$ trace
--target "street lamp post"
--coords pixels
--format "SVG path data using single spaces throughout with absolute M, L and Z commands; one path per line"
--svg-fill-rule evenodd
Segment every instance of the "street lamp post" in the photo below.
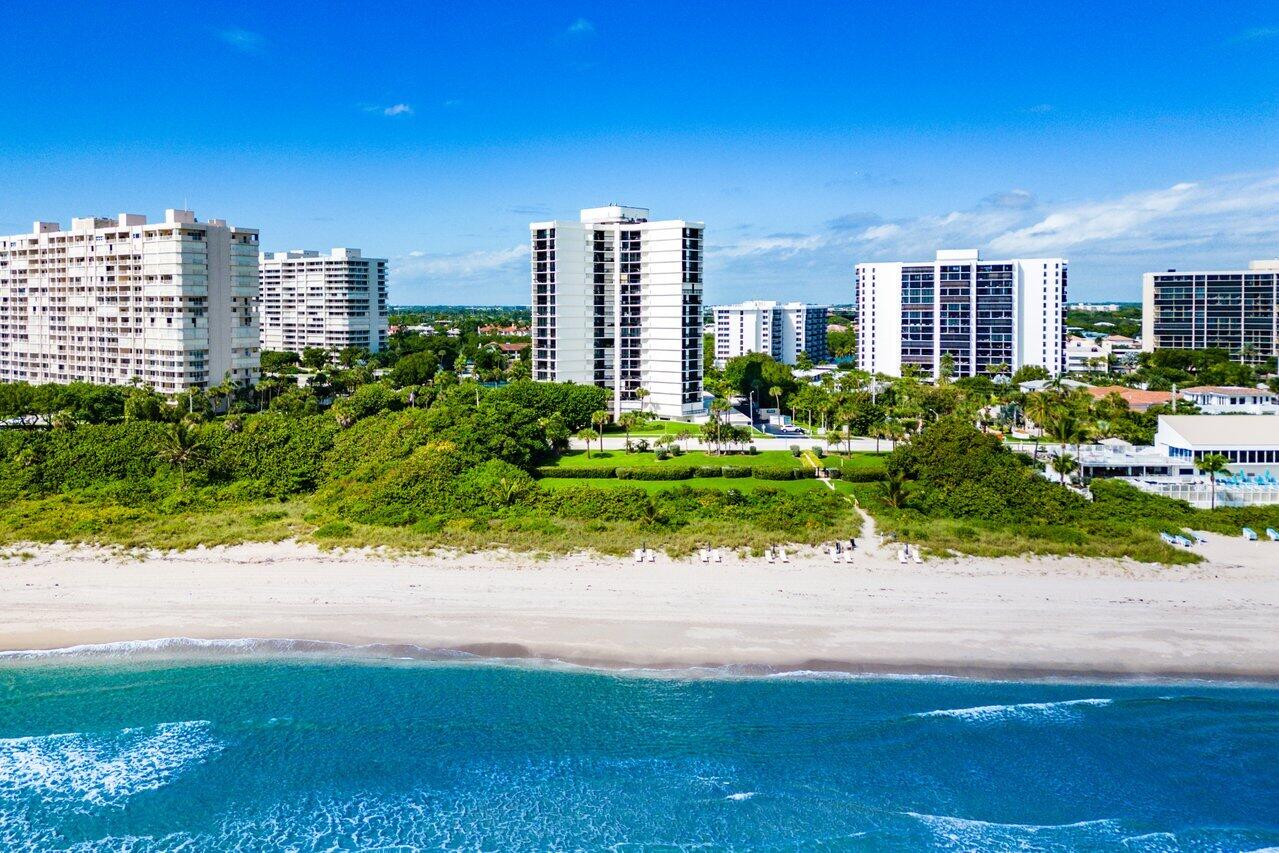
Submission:
M 753 429 L 755 425 L 754 410 L 755 412 L 755 399 L 756 391 L 752 390 L 749 394 L 750 408 L 750 418 L 751 428 Z

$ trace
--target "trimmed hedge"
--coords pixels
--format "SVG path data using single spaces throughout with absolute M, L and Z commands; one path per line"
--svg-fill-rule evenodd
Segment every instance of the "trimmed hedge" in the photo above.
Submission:
M 700 478 L 718 477 L 722 476 L 722 468 L 719 466 L 696 466 L 696 476 Z
M 751 476 L 752 468 L 746 467 L 723 466 L 721 469 L 721 476 L 728 478 L 745 478 Z
M 627 480 L 663 481 L 691 479 L 694 475 L 694 468 L 690 466 L 680 466 L 676 467 L 663 466 L 659 467 L 620 467 L 616 469 L 616 478 Z
M 824 468 L 824 475 L 830 479 L 843 479 L 843 470 L 836 468 Z
M 764 480 L 789 480 L 794 479 L 799 470 L 786 467 L 772 467 L 761 466 L 751 469 L 754 478 Z
M 558 478 L 571 479 L 575 478 L 592 479 L 602 479 L 617 477 L 617 468 L 613 467 L 587 468 L 558 467 L 554 466 L 543 466 L 536 469 L 537 476 L 544 478 Z
M 882 470 L 853 470 L 841 472 L 839 469 L 832 469 L 835 474 L 840 476 L 847 481 L 857 483 L 879 482 L 886 479 L 886 471 Z

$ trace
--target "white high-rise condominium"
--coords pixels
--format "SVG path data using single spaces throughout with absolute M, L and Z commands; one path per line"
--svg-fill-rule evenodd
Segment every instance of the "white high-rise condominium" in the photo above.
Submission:
M 385 259 L 364 258 L 359 249 L 336 248 L 327 253 L 312 251 L 292 251 L 261 254 L 259 263 L 261 292 L 259 306 L 262 350 L 299 352 L 308 347 L 326 349 L 334 354 L 351 346 L 377 352 L 385 348 L 388 334 L 387 263 Z
M 702 348 L 701 339 L 703 223 L 680 220 L 649 221 L 647 209 L 617 206 L 582 210 L 580 221 L 531 222 L 534 378 L 543 381 L 570 381 L 600 385 L 613 390 L 613 414 L 640 409 L 665 417 L 688 418 L 701 413 Z
M 218 384 L 228 377 L 243 384 L 257 382 L 259 369 L 258 325 L 254 303 L 258 294 L 258 231 L 229 226 L 222 220 L 197 221 L 192 211 L 169 209 L 161 223 L 150 223 L 141 215 L 121 214 L 116 218 L 76 218 L 68 231 L 51 222 L 36 222 L 30 233 L 0 238 L 0 382 L 127 384 L 138 381 L 166 394 Z
M 926 376 L 939 376 L 943 358 L 949 356 L 952 377 L 983 375 L 998 367 L 1014 371 L 1025 365 L 1038 365 L 1055 375 L 1065 370 L 1065 308 L 1067 285 L 1067 260 L 1060 258 L 996 260 L 981 260 L 977 250 L 939 250 L 934 261 L 857 264 L 858 366 L 863 370 L 897 377 L 912 366 Z
M 749 301 L 740 304 L 715 307 L 715 365 L 722 368 L 727 360 L 753 352 L 766 353 L 779 362 L 794 365 L 801 352 L 806 352 L 814 364 L 828 360 L 827 339 L 827 307 L 796 302 L 782 304 L 772 301 Z

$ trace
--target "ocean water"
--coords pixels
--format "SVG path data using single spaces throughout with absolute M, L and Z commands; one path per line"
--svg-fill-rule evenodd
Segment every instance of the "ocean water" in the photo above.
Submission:
M 128 653 L 3 658 L 0 662 L 0 848 L 7 850 L 679 850 L 1256 850 L 1279 845 L 1279 689 L 1201 684 L 994 683 L 941 678 L 610 674 L 547 666 L 400 659 L 395 649 L 367 656 L 317 647 L 272 656 L 243 644 L 223 649 L 192 646 Z

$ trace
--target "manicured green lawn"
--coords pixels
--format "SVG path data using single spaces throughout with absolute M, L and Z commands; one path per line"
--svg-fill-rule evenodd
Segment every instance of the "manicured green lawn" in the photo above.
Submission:
M 722 478 L 696 478 L 674 481 L 619 480 L 611 478 L 587 479 L 565 478 L 545 478 L 538 481 L 540 486 L 551 490 L 588 487 L 606 489 L 637 487 L 650 492 L 666 491 L 683 486 L 693 488 L 722 490 L 736 489 L 740 492 L 753 491 L 762 488 L 771 488 L 788 492 L 802 492 L 814 490 L 827 491 L 826 485 L 814 479 L 774 481 L 751 478 Z M 851 493 L 851 484 L 836 482 L 837 490 L 841 493 Z
M 559 467 L 634 467 L 656 465 L 678 467 L 707 465 L 749 467 L 763 466 L 780 467 L 804 467 L 805 463 L 787 451 L 764 451 L 754 455 L 744 454 L 712 455 L 703 451 L 692 451 L 664 460 L 658 460 L 654 452 L 630 453 L 621 450 L 591 451 L 589 459 L 585 451 L 573 450 L 564 454 L 558 462 Z

